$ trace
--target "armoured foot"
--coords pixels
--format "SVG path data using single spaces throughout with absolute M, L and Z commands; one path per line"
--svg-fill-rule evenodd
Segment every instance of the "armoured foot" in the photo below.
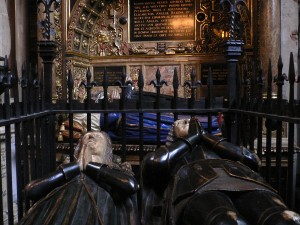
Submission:
M 237 214 L 236 212 L 228 210 L 228 211 L 225 212 L 217 216 L 216 217 L 209 225 L 248 225 L 248 223 L 242 218 L 238 215 Z
M 300 215 L 292 211 L 288 210 L 285 210 L 281 212 L 277 212 L 277 213 L 272 215 L 260 224 L 265 225 L 300 225 Z
M 248 224 L 241 214 L 238 213 L 229 197 L 225 194 L 221 192 L 217 191 L 210 191 L 208 192 L 204 192 L 199 194 L 195 194 L 195 195 L 187 204 L 183 214 L 182 219 L 183 224 L 188 225 L 200 225 L 198 224 L 205 225 L 248 225 Z
M 281 198 L 275 193 L 267 191 L 253 191 L 240 196 L 235 205 L 242 215 L 249 220 L 252 224 L 263 225 L 300 225 L 300 215 L 288 209 Z

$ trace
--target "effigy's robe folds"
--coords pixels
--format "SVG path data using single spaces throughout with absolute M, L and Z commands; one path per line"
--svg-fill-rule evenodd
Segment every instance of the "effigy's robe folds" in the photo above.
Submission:
M 32 224 L 30 225 L 53 224 L 77 224 L 100 225 L 138 225 L 138 217 L 136 201 L 136 195 L 132 195 L 128 197 L 119 196 L 108 186 L 100 185 L 83 173 L 82 173 L 62 186 L 55 189 L 39 201 L 33 206 L 19 223 L 21 225 Z

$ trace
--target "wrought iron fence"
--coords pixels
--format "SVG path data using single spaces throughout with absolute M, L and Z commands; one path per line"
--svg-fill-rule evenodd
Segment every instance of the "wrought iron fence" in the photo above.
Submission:
M 110 128 L 109 119 L 109 113 L 119 113 L 122 118 L 121 123 L 120 138 L 114 142 L 116 151 L 125 162 L 133 151 L 140 161 L 147 152 L 153 150 L 161 144 L 161 123 L 163 115 L 168 114 L 176 121 L 181 115 L 190 116 L 196 116 L 200 115 L 207 118 L 207 132 L 213 132 L 212 120 L 224 115 L 225 120 L 222 134 L 239 145 L 243 145 L 256 152 L 263 161 L 261 173 L 279 192 L 291 208 L 295 209 L 297 175 L 296 162 L 298 150 L 295 144 L 295 125 L 300 124 L 299 113 L 299 102 L 294 99 L 294 86 L 297 81 L 294 68 L 293 59 L 291 54 L 288 77 L 282 74 L 282 63 L 280 58 L 278 65 L 278 74 L 275 80 L 277 87 L 277 98 L 272 97 L 273 76 L 271 72 L 272 64 L 268 65 L 270 72 L 266 75 L 262 74 L 261 69 L 254 64 L 251 73 L 242 64 L 236 75 L 245 79 L 235 86 L 237 93 L 237 104 L 228 108 L 228 102 L 221 98 L 214 97 L 211 68 L 208 77 L 208 98 L 198 100 L 193 93 L 189 99 L 178 98 L 178 92 L 179 84 L 177 70 L 174 71 L 174 78 L 172 83 L 174 92 L 174 96 L 166 96 L 159 93 L 166 83 L 162 78 L 158 69 L 155 78 L 151 83 L 156 88 L 156 93 L 144 93 L 144 76 L 140 71 L 138 79 L 138 87 L 133 98 L 126 97 L 126 91 L 131 84 L 125 80 L 127 74 L 123 73 L 118 82 L 121 92 L 121 98 L 110 102 L 107 95 L 108 79 L 104 71 L 103 84 L 99 84 L 103 87 L 103 98 L 96 102 L 91 98 L 91 91 L 94 85 L 90 71 L 87 72 L 86 83 L 82 84 L 86 89 L 87 97 L 83 103 L 73 99 L 73 93 L 74 83 L 70 71 L 68 75 L 68 100 L 53 103 L 49 99 L 49 77 L 52 73 L 50 60 L 40 75 L 30 67 L 27 71 L 24 66 L 20 77 L 14 69 L 9 69 L 6 58 L 1 58 L 2 64 L 0 78 L 0 86 L 2 101 L 0 113 L 1 143 L 1 158 L 2 178 L 0 186 L 3 196 L 0 206 L 0 221 L 6 221 L 10 224 L 22 217 L 23 213 L 27 211 L 31 203 L 26 201 L 22 192 L 23 188 L 29 181 L 43 176 L 56 169 L 56 154 L 59 145 L 64 144 L 66 153 L 70 156 L 70 161 L 74 160 L 73 153 L 76 142 L 73 137 L 75 131 L 73 125 L 73 117 L 75 113 L 87 113 L 87 130 L 91 130 L 91 115 L 94 113 L 103 115 L 103 130 L 108 132 Z M 154 113 L 157 128 L 156 139 L 150 143 L 154 148 L 149 148 L 149 144 L 145 138 L 143 125 L 146 113 Z M 138 115 L 138 141 L 131 143 L 126 137 L 126 117 L 131 113 Z M 69 123 L 69 140 L 62 143 L 57 140 L 61 123 L 60 115 L 65 115 Z M 191 81 L 184 84 L 194 93 L 199 88 L 193 71 L 191 75 Z M 282 86 L 288 79 L 290 94 L 288 101 L 282 98 Z M 263 96 L 263 80 L 267 80 L 267 97 Z M 232 124 L 237 127 L 237 132 L 232 132 Z

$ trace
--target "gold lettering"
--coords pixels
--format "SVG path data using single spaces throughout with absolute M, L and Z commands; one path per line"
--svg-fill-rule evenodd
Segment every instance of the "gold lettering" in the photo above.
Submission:
M 165 1 L 167 0 L 153 1 L 151 0 L 147 1 L 141 0 L 137 0 L 130 6 L 134 7 L 132 9 L 133 14 L 131 23 L 133 27 L 132 34 L 135 38 L 167 38 L 171 40 L 178 38 L 194 39 L 195 32 L 194 23 L 195 0 L 173 0 Z

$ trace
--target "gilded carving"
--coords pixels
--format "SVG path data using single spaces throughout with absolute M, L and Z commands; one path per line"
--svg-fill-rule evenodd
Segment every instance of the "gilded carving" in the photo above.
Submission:
M 88 28 L 92 28 L 94 24 L 94 20 L 91 18 L 90 18 L 87 24 Z
M 73 50 L 79 51 L 83 53 L 87 53 L 93 56 L 100 56 L 121 55 L 126 54 L 127 45 L 122 41 L 123 35 L 117 32 L 123 32 L 123 29 L 119 29 L 117 26 L 116 13 L 122 11 L 122 4 L 120 4 L 120 1 L 113 1 L 109 2 L 103 1 L 90 1 L 91 5 L 87 5 L 86 1 L 81 1 L 78 5 L 77 9 L 74 9 L 69 28 L 68 39 L 73 36 L 73 48 L 72 46 L 72 42 L 68 41 L 68 46 L 68 50 Z M 90 40 L 86 40 L 85 43 L 82 43 L 82 49 L 79 48 L 81 39 L 77 34 L 74 38 L 74 29 L 78 33 L 83 34 L 90 37 Z M 87 21 L 86 26 L 81 25 Z M 69 44 L 71 42 L 71 46 Z M 69 49 L 69 45 L 71 48 Z
M 85 23 L 86 19 L 87 19 L 85 14 L 82 14 L 79 19 L 79 21 L 81 24 Z
M 121 39 L 122 35 L 118 33 L 121 30 L 116 29 L 115 20 L 114 16 L 113 19 L 106 22 L 101 18 L 102 19 L 97 20 L 96 25 L 93 30 L 92 33 L 92 39 L 90 49 L 90 53 L 91 55 L 100 56 L 121 55 L 123 55 L 123 50 L 122 52 L 123 47 L 123 43 Z
M 137 90 L 139 89 L 138 85 L 138 81 L 139 71 L 143 69 L 142 68 L 141 66 L 131 66 L 130 69 L 130 76 L 133 83 L 133 85 L 136 91 Z
M 76 28 L 76 23 L 87 23 L 86 27 L 82 31 L 85 35 L 90 34 L 92 37 L 90 41 L 88 53 L 93 56 L 104 56 L 134 54 L 157 54 L 156 49 L 156 43 L 147 43 L 144 49 L 139 49 L 139 43 L 135 43 L 129 51 L 125 49 L 128 45 L 128 42 L 122 38 L 128 38 L 128 31 L 127 27 L 123 27 L 127 22 L 127 16 L 123 14 L 128 8 L 128 1 L 121 0 L 117 1 L 89 0 L 81 0 L 72 13 L 69 30 L 69 37 L 75 34 L 71 30 Z M 229 35 L 228 31 L 229 29 L 228 19 L 224 13 L 220 13 L 222 11 L 219 1 L 196 0 L 195 2 L 196 30 L 197 35 L 195 41 L 183 42 L 180 48 L 173 47 L 182 43 L 168 43 L 166 49 L 170 49 L 174 50 L 176 54 L 186 53 L 190 54 L 209 53 L 222 53 L 222 44 Z M 251 16 L 248 10 L 244 7 L 238 7 L 240 14 L 237 19 L 242 21 L 243 26 L 237 29 L 241 34 L 245 40 L 247 46 L 251 46 Z M 252 0 L 246 0 L 248 8 L 251 8 Z M 79 43 L 74 43 L 75 50 L 77 50 Z M 167 52 L 163 52 L 159 54 L 164 54 Z
M 81 83 L 86 81 L 86 75 L 87 69 L 86 67 L 82 67 L 73 65 L 73 72 L 74 88 L 74 99 L 76 100 L 81 99 L 85 99 L 86 95 L 86 92 L 84 86 L 81 85 Z
M 84 39 L 82 43 L 82 45 L 83 49 L 87 49 L 88 45 L 88 43 L 86 39 Z
M 80 43 L 80 40 L 78 36 L 75 36 L 74 39 L 74 46 L 79 47 Z
M 72 16 L 70 18 L 68 33 L 67 47 L 67 51 L 72 51 L 72 49 L 73 45 L 72 45 L 75 33 L 74 30 L 76 27 L 77 22 L 81 14 L 85 0 L 78 1 L 80 1 L 79 3 L 72 12 Z
M 194 67 L 196 66 L 194 65 L 193 65 L 188 64 L 184 65 L 184 79 L 183 84 L 186 80 L 187 81 L 191 80 L 191 76 L 190 76 Z M 190 98 L 191 96 L 191 89 L 189 89 L 185 84 L 184 89 L 184 97 L 186 98 Z
M 89 62 L 89 60 L 98 60 L 102 57 L 111 56 L 135 55 L 142 58 L 142 54 L 155 55 L 164 55 L 168 53 L 179 55 L 187 54 L 194 55 L 207 55 L 223 54 L 223 48 L 222 44 L 229 36 L 228 32 L 230 24 L 227 24 L 229 20 L 224 13 L 220 5 L 220 1 L 195 0 L 195 15 L 196 19 L 195 24 L 196 36 L 195 40 L 171 41 L 158 41 L 165 43 L 165 49 L 161 52 L 157 47 L 158 42 L 130 42 L 129 32 L 130 26 L 128 22 L 130 18 L 129 11 L 130 0 L 115 0 L 111 1 L 97 0 L 77 0 L 72 11 L 68 22 L 67 45 L 68 56 L 74 54 L 77 61 L 81 58 Z M 242 29 L 237 29 L 246 41 L 247 45 L 252 43 L 251 36 L 251 23 L 252 15 L 243 8 L 238 8 L 241 15 L 236 18 L 242 21 L 243 25 Z M 196 65 L 183 65 L 181 83 L 189 79 L 191 68 Z M 130 73 L 133 80 L 136 81 L 136 77 L 139 66 L 133 66 Z M 191 93 L 185 88 L 181 88 L 181 96 L 189 97 Z M 245 0 L 249 9 L 251 9 L 252 0 Z M 79 89 L 77 86 L 76 92 L 74 89 L 74 94 L 78 95 Z M 81 66 L 76 69 L 78 71 Z
M 60 2 L 58 2 L 56 7 L 54 13 L 53 11 L 54 16 L 55 32 L 55 39 L 58 44 L 58 52 L 57 57 L 55 60 L 55 78 L 56 88 L 55 93 L 53 97 L 53 100 L 57 99 L 61 99 L 62 98 L 63 80 L 62 82 L 63 76 L 63 70 L 62 59 L 63 61 L 62 54 L 62 25 L 61 23 L 62 19 L 61 10 L 62 6 Z
M 100 1 L 98 4 L 98 7 L 101 11 L 105 6 L 105 2 L 104 1 Z
M 131 47 L 131 52 L 134 54 L 146 54 L 150 51 L 149 49 L 145 49 L 144 45 L 142 44 L 137 44 L 139 45 L 132 44 Z

